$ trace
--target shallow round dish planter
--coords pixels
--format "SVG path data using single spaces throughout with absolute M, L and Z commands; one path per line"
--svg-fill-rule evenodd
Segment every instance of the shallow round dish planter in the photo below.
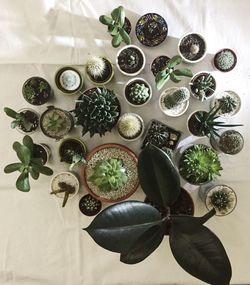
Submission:
M 74 95 L 79 93 L 82 89 L 84 84 L 83 82 L 83 78 L 79 71 L 78 70 L 74 68 L 69 66 L 67 66 L 60 68 L 56 73 L 55 78 L 55 82 L 57 87 L 63 94 L 68 95 Z
M 28 135 L 32 134 L 38 130 L 39 126 L 39 122 L 40 116 L 37 112 L 32 109 L 28 108 L 23 108 L 19 110 L 18 109 L 18 113 L 23 114 L 28 121 L 32 123 L 32 126 L 30 130 L 28 132 L 23 125 L 18 125 L 17 128 L 18 131 L 23 134 L 28 134 Z
M 162 55 L 157 57 L 156 57 L 151 64 L 151 71 L 153 74 L 155 76 L 166 67 L 167 63 L 168 62 L 170 58 L 168 56 Z
M 150 100 L 152 96 L 152 88 L 151 86 L 145 79 L 137 77 L 138 78 L 134 78 L 128 81 L 124 87 L 124 97 L 127 103 L 134 107 L 140 107 L 146 105 Z M 146 93 L 149 95 L 144 95 L 144 92 L 139 91 L 137 95 L 134 94 L 133 90 L 137 89 L 135 85 L 139 86 L 138 85 L 146 87 L 148 91 Z
M 44 165 L 47 163 L 51 155 L 51 151 L 48 145 L 47 145 L 43 143 L 38 143 L 40 144 L 34 144 L 33 151 L 33 157 L 36 158 L 41 158 Z
M 110 82 L 112 79 L 114 75 L 114 70 L 113 65 L 109 59 L 105 57 L 102 57 L 94 56 L 88 60 L 86 64 L 85 71 L 89 80 L 90 81 L 95 85 L 99 85 L 101 86 L 106 84 Z
M 211 137 L 210 139 L 210 143 L 213 148 L 225 154 L 233 155 L 237 154 L 243 149 L 244 145 L 244 139 L 242 135 L 237 131 L 233 130 L 226 130 L 228 131 L 221 132 L 220 137 Z
M 222 72 L 228 72 L 232 70 L 236 65 L 237 61 L 237 57 L 234 51 L 228 48 L 224 48 L 216 53 L 213 60 L 213 64 L 215 68 L 216 69 Z
M 40 122 L 40 126 L 43 133 L 47 136 L 54 139 L 59 140 L 69 133 L 72 128 L 73 128 L 74 124 L 73 118 L 71 114 L 67 111 L 63 110 L 59 108 L 55 108 L 54 106 L 49 106 L 45 112 L 41 115 Z
M 177 49 L 179 54 L 182 58 L 184 62 L 189 63 L 195 63 L 199 62 L 203 60 L 207 53 L 207 45 L 204 37 L 201 35 L 197 33 L 193 32 L 194 33 L 188 33 L 184 35 L 184 36 L 180 38 Z
M 189 104 L 189 100 L 187 100 L 184 102 L 173 108 L 167 108 L 164 103 L 164 99 L 174 92 L 175 91 L 176 91 L 180 88 L 174 87 L 170 88 L 168 88 L 163 91 L 160 96 L 159 101 L 159 106 L 161 110 L 165 115 L 173 117 L 177 117 L 183 115 L 186 111 L 188 108 Z
M 216 88 L 216 81 L 214 77 L 209 72 L 205 71 L 203 71 L 196 73 L 191 79 L 191 80 L 189 84 L 190 91 L 192 96 L 197 99 L 201 101 L 204 101 L 211 98 L 215 94 Z M 208 87 L 201 87 L 204 86 L 202 82 L 205 80 L 211 80 L 211 87 L 207 88 Z
M 224 106 L 218 111 L 218 115 L 219 115 L 222 117 L 232 117 L 234 116 L 240 111 L 241 107 L 241 101 L 240 97 L 236 92 L 229 90 L 225 91 L 223 91 L 215 94 L 212 99 L 211 102 L 211 108 L 215 107 L 216 108 L 217 108 L 222 104 L 224 103 Z
M 137 170 L 137 158 L 135 154 L 128 148 L 122 145 L 118 144 L 111 143 L 107 144 L 101 145 L 92 150 L 87 156 L 85 166 L 82 166 L 80 173 L 81 174 L 81 178 L 87 189 L 90 193 L 93 196 L 97 199 L 102 201 L 111 203 L 121 201 L 126 199 L 132 195 L 137 189 L 139 185 L 139 182 Z M 121 187 L 115 190 L 104 191 L 99 187 L 89 180 L 93 174 L 95 166 L 99 163 L 114 158 L 122 161 L 127 177 L 128 178 L 125 184 Z
M 134 45 L 126 45 L 118 51 L 116 58 L 116 64 L 119 71 L 123 74 L 129 76 L 135 76 L 137 75 L 144 69 L 146 61 L 145 55 L 143 51 L 138 47 Z
M 216 216 L 224 216 L 230 214 L 235 208 L 237 204 L 237 197 L 235 191 L 230 187 L 226 185 L 212 185 L 212 183 L 211 183 L 200 186 L 199 191 L 199 196 L 204 203 L 209 212 L 212 208 L 214 208 L 216 212 Z
M 44 78 L 38 77 L 32 77 L 25 81 L 22 88 L 22 93 L 25 100 L 29 103 L 33 105 L 41 105 L 47 103 L 49 99 L 53 96 L 53 91 L 50 85 Z
M 134 141 L 138 139 L 143 135 L 144 129 L 144 124 L 143 120 L 138 114 L 132 113 L 124 113 L 119 119 L 117 125 L 117 130 L 119 135 L 123 140 L 128 141 Z

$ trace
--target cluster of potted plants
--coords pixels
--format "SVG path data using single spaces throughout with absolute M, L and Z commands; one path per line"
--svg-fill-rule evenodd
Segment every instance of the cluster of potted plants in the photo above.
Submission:
M 165 235 L 169 235 L 171 251 L 181 267 L 192 275 L 211 284 L 228 284 L 231 277 L 231 266 L 223 246 L 215 235 L 202 225 L 214 215 L 226 215 L 234 209 L 237 200 L 235 191 L 226 185 L 206 186 L 221 174 L 222 168 L 219 153 L 234 155 L 240 152 L 244 144 L 243 136 L 232 128 L 224 132 L 224 127 L 243 126 L 239 124 L 228 124 L 224 121 L 237 114 L 241 106 L 240 96 L 232 90 L 215 93 L 217 85 L 214 75 L 206 70 L 193 74 L 189 68 L 176 68 L 184 62 L 194 64 L 203 60 L 207 52 L 207 44 L 204 37 L 197 33 L 189 33 L 181 37 L 177 48 L 178 54 L 171 57 L 162 54 L 153 60 L 151 68 L 157 90 L 161 90 L 170 79 L 173 83 L 179 83 L 182 76 L 191 78 L 188 86 L 166 88 L 159 96 L 159 108 L 167 116 L 177 117 L 184 114 L 191 103 L 190 94 L 196 99 L 203 101 L 210 100 L 210 110 L 197 110 L 188 117 L 187 128 L 193 136 L 208 137 L 211 146 L 204 144 L 193 144 L 178 150 L 182 132 L 153 118 L 146 129 L 142 117 L 136 113 L 130 112 L 122 114 L 121 105 L 115 91 L 105 87 L 114 77 L 115 70 L 111 60 L 102 55 L 91 55 L 85 65 L 86 78 L 93 84 L 91 88 L 84 90 L 84 77 L 76 67 L 65 66 L 56 71 L 55 78 L 56 87 L 61 94 L 76 96 L 74 110 L 68 111 L 51 105 L 40 115 L 34 110 L 26 108 L 16 111 L 8 107 L 4 108 L 5 113 L 13 119 L 10 126 L 26 134 L 22 144 L 15 142 L 12 146 L 21 162 L 5 166 L 5 173 L 16 171 L 21 173 L 16 182 L 17 189 L 26 192 L 30 190 L 29 178 L 38 179 L 40 174 L 53 175 L 53 170 L 44 165 L 48 162 L 50 151 L 46 144 L 35 144 L 29 135 L 39 128 L 46 137 L 61 141 L 59 148 L 60 161 L 69 164 L 69 171 L 57 173 L 51 180 L 51 194 L 63 199 L 62 208 L 66 205 L 68 199 L 76 195 L 82 183 L 89 193 L 81 198 L 79 202 L 80 211 L 89 216 L 98 214 L 86 230 L 101 247 L 121 254 L 121 261 L 130 264 L 138 263 L 146 258 L 159 246 Z M 110 16 L 101 15 L 99 21 L 106 26 L 112 38 L 112 46 L 116 48 L 125 44 L 117 53 L 115 60 L 119 72 L 126 76 L 133 77 L 124 84 L 123 94 L 126 103 L 131 106 L 140 108 L 149 103 L 153 95 L 153 90 L 149 82 L 142 77 L 137 77 L 145 67 L 146 57 L 143 49 L 131 43 L 130 33 L 132 26 L 123 7 L 119 6 L 112 11 Z M 135 32 L 140 43 L 148 47 L 153 47 L 160 44 L 167 38 L 168 26 L 164 18 L 155 13 L 149 13 L 142 16 L 136 23 Z M 66 137 L 74 127 L 81 127 L 82 137 L 89 133 L 90 139 L 96 135 L 102 136 L 116 128 L 117 134 L 128 144 L 143 137 L 139 159 L 129 148 L 119 144 L 110 143 L 99 146 L 88 153 L 86 145 L 79 137 Z M 35 107 L 49 102 L 54 93 L 49 83 L 41 77 L 32 77 L 25 82 L 22 90 L 24 99 Z M 200 187 L 199 194 L 209 212 L 203 217 L 194 217 L 194 204 L 190 194 L 180 186 L 180 176 L 189 183 Z M 216 69 L 226 73 L 235 67 L 237 60 L 236 54 L 231 49 L 222 49 L 214 57 L 213 63 Z M 137 190 L 139 182 L 146 196 L 144 202 L 131 201 L 120 202 L 129 197 Z M 103 203 L 118 203 L 100 212 Z M 79 179 L 71 170 L 79 170 Z M 189 247 L 189 256 L 182 255 Z M 179 157 L 174 156 L 177 149 Z

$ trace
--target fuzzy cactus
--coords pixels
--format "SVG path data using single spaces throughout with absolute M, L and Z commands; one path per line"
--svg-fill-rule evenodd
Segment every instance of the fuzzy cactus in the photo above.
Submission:
M 190 48 L 190 51 L 192 55 L 194 55 L 198 54 L 200 50 L 200 46 L 197 44 L 192 44 Z
M 150 90 L 149 89 L 145 84 L 141 83 L 135 83 L 131 88 L 129 93 L 128 96 L 129 101 L 134 104 L 138 104 L 137 105 L 145 103 L 149 98 L 150 94 Z
M 175 108 L 183 103 L 189 99 L 190 94 L 188 89 L 184 87 L 182 87 L 175 91 L 174 91 L 164 98 L 164 104 L 166 108 L 170 109 Z
M 136 137 L 141 132 L 142 128 L 142 124 L 141 120 L 137 116 L 133 114 L 127 113 L 128 114 L 124 114 L 120 119 L 118 123 L 118 130 L 120 134 L 126 138 L 131 139 Z
M 214 59 L 215 66 L 222 71 L 228 71 L 232 69 L 236 63 L 236 57 L 233 51 L 227 49 L 222 51 L 221 51 L 217 53 Z
M 97 56 L 93 56 L 87 61 L 86 66 L 87 71 L 90 76 L 96 79 L 96 78 L 100 77 L 104 74 L 106 66 L 105 61 L 102 57 Z

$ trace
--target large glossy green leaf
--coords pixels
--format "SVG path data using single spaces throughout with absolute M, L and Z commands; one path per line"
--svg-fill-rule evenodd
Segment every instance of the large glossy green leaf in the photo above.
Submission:
M 191 77 L 193 76 L 192 71 L 189 69 L 186 68 L 182 69 L 178 69 L 173 71 L 174 74 L 178 76 L 182 76 Z
M 170 72 L 170 78 L 173 82 L 178 83 L 182 80 L 176 75 L 172 72 L 171 74 Z
M 177 171 L 172 162 L 169 158 L 167 154 L 155 146 L 150 144 L 148 144 L 139 155 L 138 164 L 138 173 L 141 186 L 146 195 L 155 205 L 165 207 L 171 206 L 177 199 L 180 194 L 180 179 Z
M 24 135 L 23 142 L 23 143 L 30 151 L 32 154 L 34 144 L 32 138 L 30 136 L 26 135 L 25 137 Z
M 123 252 L 127 252 L 131 247 L 145 231 L 154 226 L 159 225 L 163 223 L 160 213 L 153 207 L 142 202 L 134 201 L 126 201 L 128 202 L 123 202 L 110 206 L 97 215 L 90 225 L 85 229 L 95 241 L 98 244 L 102 247 L 108 250 L 121 253 Z
M 171 250 L 176 260 L 182 268 L 195 277 L 203 281 L 213 285 L 226 285 L 230 283 L 231 275 L 231 265 L 224 248 L 217 236 L 203 225 L 191 233 L 185 233 L 179 230 L 178 227 L 171 227 L 170 232 L 170 244 Z
M 8 165 L 4 168 L 4 172 L 6 173 L 10 173 L 15 171 L 19 171 L 22 165 L 22 163 L 13 163 Z
M 33 179 L 36 180 L 39 178 L 39 172 L 33 168 L 29 168 L 31 169 L 29 171 Z
M 16 117 L 18 113 L 12 109 L 7 107 L 6 108 L 5 106 L 4 111 L 6 114 L 7 115 L 12 118 L 16 119 Z
M 38 164 L 34 164 L 32 165 L 35 171 L 45 175 L 48 175 L 49 176 L 53 174 L 53 170 L 50 168 L 49 167 Z
M 182 58 L 178 55 L 177 55 L 173 57 L 168 61 L 167 66 L 170 68 L 174 68 L 174 67 L 182 62 Z
M 99 18 L 99 20 L 102 24 L 107 25 L 112 25 L 114 21 L 113 20 L 113 19 L 107 16 L 103 15 L 102 14 Z
M 131 44 L 131 40 L 130 37 L 126 31 L 122 28 L 119 30 L 121 36 L 123 40 L 127 45 Z
M 136 241 L 129 249 L 127 252 L 125 252 L 121 253 L 121 257 L 120 258 L 121 262 L 128 264 L 134 264 L 138 263 L 142 261 L 150 255 L 160 244 L 161 243 L 164 236 L 165 230 L 164 224 L 160 226 L 159 225 L 151 227 L 140 236 Z
M 166 83 L 169 79 L 170 77 L 168 73 L 167 75 L 165 71 L 162 71 L 162 75 L 161 72 L 158 73 L 155 78 L 156 86 L 157 90 L 160 90 Z M 163 73 L 165 72 L 165 74 L 163 77 Z
M 25 192 L 29 192 L 30 190 L 29 176 L 27 172 L 22 172 L 18 178 L 16 182 L 16 186 L 18 190 Z
M 29 164 L 31 157 L 31 153 L 29 149 L 24 145 L 22 145 L 18 142 L 14 142 L 13 145 L 13 149 L 16 151 L 17 155 L 21 162 L 27 165 Z
M 120 34 L 116 34 L 118 35 L 113 36 L 112 41 L 112 46 L 116 48 L 117 47 L 121 44 L 122 40 L 122 38 Z
M 123 27 L 125 19 L 125 12 L 123 7 L 122 6 L 118 6 L 120 7 L 114 9 L 111 13 L 111 15 L 114 21 L 118 24 L 119 24 L 120 27 Z

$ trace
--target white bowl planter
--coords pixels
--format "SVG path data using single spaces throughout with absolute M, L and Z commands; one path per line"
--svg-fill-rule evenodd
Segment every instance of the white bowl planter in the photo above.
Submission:
M 150 84 L 145 79 L 138 77 L 137 77 L 128 81 L 124 87 L 123 94 L 124 92 L 124 97 L 127 103 L 132 106 L 135 107 L 140 107 L 145 105 L 149 102 L 152 97 L 152 88 Z M 127 95 L 129 92 L 131 86 L 134 86 L 132 85 L 137 83 L 142 84 L 144 84 L 148 89 L 149 87 L 149 96 L 145 102 L 143 103 L 136 104 L 132 102 L 129 100 Z
M 171 87 L 173 88 L 168 88 L 163 91 L 160 96 L 159 101 L 159 106 L 161 110 L 165 115 L 173 117 L 176 117 L 180 116 L 185 113 L 188 108 L 189 104 L 189 100 L 187 100 L 179 105 L 173 108 L 167 108 L 164 103 L 164 99 L 175 91 L 176 91 L 180 88 L 176 87 Z
M 190 32 L 192 33 L 187 33 L 183 36 L 180 39 L 177 48 L 177 50 L 179 54 L 182 58 L 184 62 L 193 64 L 202 61 L 205 57 L 207 53 L 207 46 L 205 38 L 200 34 L 195 32 Z M 186 51 L 184 47 L 186 47 Z M 190 47 L 190 52 L 189 50 Z
M 126 45 L 118 51 L 116 58 L 116 65 L 119 71 L 123 74 L 129 76 L 135 76 L 139 74 L 144 68 L 145 67 L 146 59 L 145 55 L 141 48 L 138 47 L 134 45 Z M 133 65 L 133 60 L 137 60 L 138 61 L 138 65 L 137 67 L 134 63 Z M 128 54 L 127 57 L 129 57 L 126 61 L 125 59 L 126 53 L 126 49 Z

